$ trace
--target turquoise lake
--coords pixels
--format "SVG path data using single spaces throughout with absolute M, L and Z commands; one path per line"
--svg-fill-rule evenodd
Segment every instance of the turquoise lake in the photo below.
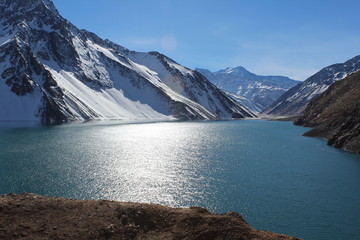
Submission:
M 46 195 L 80 199 L 108 199 L 113 200 L 158 203 L 176 207 L 201 206 L 217 213 L 237 210 L 255 229 L 268 230 L 307 239 L 320 240 L 360 240 L 360 156 L 327 146 L 324 140 L 300 136 L 309 129 L 294 126 L 289 122 L 277 122 L 257 120 L 237 121 L 177 122 L 123 123 L 119 122 L 72 124 L 48 127 L 27 123 L 0 123 L 0 194 L 29 192 Z

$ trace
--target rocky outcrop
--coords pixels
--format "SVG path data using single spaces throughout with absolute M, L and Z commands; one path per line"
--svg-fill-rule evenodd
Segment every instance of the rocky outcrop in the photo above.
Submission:
M 360 153 L 360 70 L 341 81 L 339 81 L 330 86 L 323 94 L 311 101 L 305 111 L 304 115 L 295 122 L 295 124 L 314 128 L 305 134 L 307 136 L 320 137 L 328 140 L 329 145 L 349 151 Z
M 139 239 L 174 240 L 178 239 L 199 240 L 214 240 L 218 239 L 239 240 L 261 239 L 266 240 L 296 240 L 296 238 L 265 231 L 258 231 L 250 227 L 238 213 L 232 212 L 220 215 L 211 213 L 200 207 L 182 208 L 172 208 L 159 205 L 134 203 L 117 202 L 102 200 L 74 200 L 41 196 L 32 194 L 10 194 L 0 196 L 0 239 L 36 239 L 79 240 L 122 239 L 126 240 Z

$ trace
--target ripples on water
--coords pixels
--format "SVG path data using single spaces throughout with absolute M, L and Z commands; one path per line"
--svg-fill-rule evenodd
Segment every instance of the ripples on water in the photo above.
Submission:
M 52 127 L 30 126 L 20 126 L 12 124 L 0 124 L 0 142 L 2 149 L 0 155 L 0 193 L 20 192 L 32 192 L 40 194 L 81 199 L 95 199 L 104 198 L 114 200 L 159 203 L 177 207 L 197 205 L 216 212 L 238 211 L 256 228 L 284 233 L 308 239 L 360 239 L 360 192 L 358 188 L 360 177 L 360 156 L 348 153 L 327 146 L 323 140 L 308 138 L 300 136 L 308 129 L 294 126 L 287 122 L 250 121 L 202 122 L 168 122 L 137 124 L 106 123 L 65 125 Z

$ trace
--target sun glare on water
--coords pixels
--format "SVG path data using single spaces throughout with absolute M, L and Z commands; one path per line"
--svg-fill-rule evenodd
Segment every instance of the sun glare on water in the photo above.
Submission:
M 97 150 L 93 151 L 98 156 L 93 156 L 91 164 L 97 164 L 100 171 L 94 172 L 94 184 L 98 190 L 104 194 L 100 197 L 126 201 L 161 203 L 174 206 L 179 205 L 179 199 L 183 202 L 187 202 L 184 198 L 195 199 L 194 195 L 201 196 L 207 193 L 199 193 L 199 184 L 203 184 L 203 180 L 197 171 L 203 167 L 199 166 L 204 163 L 199 155 L 199 148 L 201 148 L 211 139 L 204 139 L 205 133 L 198 130 L 190 132 L 181 128 L 182 124 L 164 123 L 159 124 L 155 123 L 149 124 L 134 124 L 104 128 L 94 134 L 102 138 L 98 141 L 104 143 L 98 146 L 94 146 Z

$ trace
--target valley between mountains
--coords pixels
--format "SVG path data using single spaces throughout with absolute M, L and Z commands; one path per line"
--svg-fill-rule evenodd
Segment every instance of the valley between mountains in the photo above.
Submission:
M 79 29 L 61 16 L 51 0 L 21 1 L 0 0 L 1 19 L 0 32 L 0 121 L 38 121 L 48 124 L 76 121 L 105 120 L 196 120 L 254 118 L 264 115 L 269 118 L 302 116 L 311 102 L 310 107 L 316 105 L 317 97 L 326 91 L 332 85 L 360 70 L 360 55 L 345 62 L 326 67 L 302 82 L 282 76 L 260 76 L 250 72 L 241 66 L 212 72 L 206 69 L 190 69 L 158 52 L 138 52 L 130 50 L 109 40 L 102 39 L 94 33 Z M 339 92 L 334 98 L 342 101 L 344 92 Z M 357 152 L 358 147 L 345 148 Z M 341 148 L 343 144 L 329 144 Z M 309 124 L 300 120 L 296 124 Z M 357 110 L 347 110 L 353 114 Z
M 326 66 L 302 82 L 283 76 L 262 76 L 251 72 L 241 66 L 231 67 L 213 72 L 207 69 L 191 69 L 157 51 L 143 52 L 134 51 L 86 30 L 80 29 L 66 19 L 62 17 L 51 0 L 0 0 L 0 122 L 36 122 L 48 125 L 75 122 L 119 120 L 136 121 L 205 120 L 254 119 L 261 118 L 274 119 L 285 118 L 294 120 L 296 125 L 313 128 L 303 135 L 326 139 L 330 146 L 360 154 L 360 55 L 356 56 L 344 62 Z M 106 201 L 85 201 L 46 197 L 30 194 L 16 195 L 0 195 L 0 237 L 4 239 L 39 239 L 46 235 L 60 239 L 296 239 L 288 236 L 252 229 L 238 213 L 213 214 L 202 208 L 176 209 L 156 205 L 121 203 Z M 90 234 L 92 238 L 83 236 Z

